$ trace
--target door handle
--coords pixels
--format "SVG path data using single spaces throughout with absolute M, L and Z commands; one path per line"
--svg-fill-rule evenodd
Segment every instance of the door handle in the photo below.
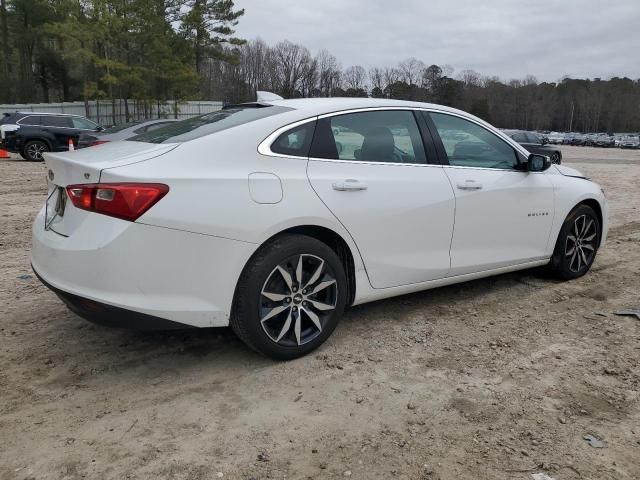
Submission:
M 459 183 L 457 184 L 457 188 L 463 190 L 477 190 L 482 189 L 482 184 L 473 180 L 467 180 L 463 183 Z
M 332 184 L 333 189 L 337 191 L 360 191 L 365 190 L 368 188 L 366 184 L 362 183 L 357 180 L 353 179 L 347 179 L 340 182 L 336 182 Z

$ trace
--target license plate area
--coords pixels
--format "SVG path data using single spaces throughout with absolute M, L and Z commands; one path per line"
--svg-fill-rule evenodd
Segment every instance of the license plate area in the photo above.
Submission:
M 56 221 L 61 219 L 64 215 L 67 197 L 66 192 L 64 187 L 53 185 L 46 202 L 45 213 L 45 230 L 49 230 Z

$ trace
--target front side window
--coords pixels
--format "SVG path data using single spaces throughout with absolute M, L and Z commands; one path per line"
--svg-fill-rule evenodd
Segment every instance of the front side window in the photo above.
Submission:
M 270 148 L 272 152 L 285 155 L 303 157 L 308 157 L 311 142 L 315 128 L 315 122 L 312 121 L 293 128 L 283 133 L 272 143 Z
M 526 134 L 528 141 L 528 143 L 540 145 L 542 144 L 542 140 L 541 139 L 538 135 L 532 133 L 528 133 Z
M 50 127 L 57 127 L 72 128 L 73 125 L 69 117 L 59 116 L 42 116 L 42 125 Z
M 507 143 L 491 132 L 483 127 L 465 119 L 447 114 L 431 113 L 430 115 L 435 125 L 444 146 L 450 165 L 459 166 L 504 169 L 513 169 L 517 167 L 518 161 L 515 150 Z
M 414 115 L 411 111 L 389 111 L 385 110 L 355 113 L 333 116 L 319 120 L 310 153 L 311 157 L 318 158 L 393 163 L 426 163 L 426 157 L 420 133 Z
M 517 142 L 520 143 L 527 143 L 527 139 L 524 133 L 520 132 L 512 135 L 512 139 Z
M 86 119 L 79 117 L 72 117 L 72 119 L 73 127 L 77 129 L 90 130 L 96 130 L 98 125 Z

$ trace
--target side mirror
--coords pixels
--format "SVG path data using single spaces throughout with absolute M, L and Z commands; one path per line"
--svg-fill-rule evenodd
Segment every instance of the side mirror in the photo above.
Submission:
M 96 131 L 101 132 L 105 130 L 105 127 L 101 126 L 98 126 L 96 129 Z
M 527 160 L 527 170 L 530 172 L 541 172 L 547 170 L 551 165 L 551 161 L 549 157 L 543 155 L 537 154 L 530 154 Z

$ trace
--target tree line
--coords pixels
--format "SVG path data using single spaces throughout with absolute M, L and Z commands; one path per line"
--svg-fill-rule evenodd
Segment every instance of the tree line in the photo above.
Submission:
M 375 67 L 368 69 L 358 65 L 342 68 L 337 58 L 325 49 L 313 56 L 305 46 L 285 41 L 270 46 L 258 39 L 234 49 L 239 60 L 232 64 L 212 60 L 204 73 L 206 90 L 202 93 L 209 97 L 235 102 L 254 100 L 256 90 L 269 90 L 286 98 L 341 96 L 387 98 L 437 103 L 465 110 L 503 128 L 592 132 L 631 132 L 640 130 L 640 79 L 619 78 L 603 79 L 577 79 L 565 78 L 557 82 L 540 82 L 533 76 L 507 81 L 494 76 L 483 76 L 472 70 L 456 71 L 449 65 L 430 65 L 412 57 L 402 61 L 395 66 Z
M 233 28 L 245 11 L 234 8 L 234 0 L 0 0 L 0 103 L 21 103 L 125 98 L 156 102 L 177 101 L 201 97 L 201 73 L 207 61 L 237 62 L 237 57 L 229 47 L 238 47 L 246 42 L 235 37 Z
M 468 70 L 456 72 L 448 65 L 431 65 L 415 58 L 406 59 L 393 66 L 366 68 L 359 65 L 343 67 L 336 56 L 324 49 L 313 55 L 305 46 L 286 41 L 270 45 L 259 39 L 248 42 L 235 36 L 234 29 L 245 10 L 236 9 L 232 0 L 0 0 L 0 103 L 22 103 L 85 100 L 125 98 L 148 103 L 178 102 L 191 99 L 216 100 L 232 103 L 255 100 L 255 90 L 269 90 L 286 98 L 307 97 L 351 96 L 402 99 L 438 103 L 468 111 L 500 127 L 525 129 L 594 132 L 628 132 L 640 130 L 640 81 L 627 78 L 563 79 L 557 82 L 540 82 L 533 76 L 507 81 Z

